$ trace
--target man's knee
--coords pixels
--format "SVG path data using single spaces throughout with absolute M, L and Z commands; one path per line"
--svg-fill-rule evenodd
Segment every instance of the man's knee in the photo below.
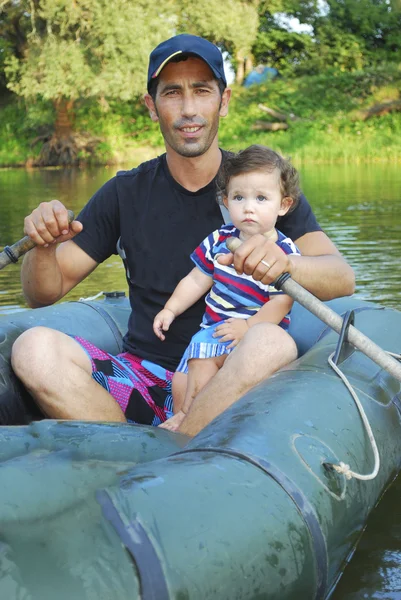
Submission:
M 296 346 L 292 337 L 281 327 L 272 323 L 260 323 L 250 328 L 244 339 L 249 343 L 254 344 L 258 344 L 262 347 L 267 347 L 270 345 L 279 346 L 275 349 L 280 349 L 281 347 L 286 350 L 291 348 L 291 351 L 296 351 Z
M 11 362 L 13 369 L 19 376 L 23 374 L 28 370 L 34 369 L 38 363 L 43 363 L 45 358 L 44 355 L 51 351 L 52 339 L 52 330 L 44 327 L 34 327 L 22 333 L 13 344 L 11 356 Z
M 67 365 L 61 365 L 63 353 L 68 357 L 68 348 L 71 343 L 77 343 L 64 333 L 48 328 L 39 326 L 30 329 L 21 334 L 17 339 L 12 347 L 11 360 L 12 367 L 17 376 L 26 383 L 33 383 L 47 377 L 50 372 L 54 372 L 59 366 L 64 369 Z
M 297 358 L 297 347 L 292 337 L 282 328 L 271 323 L 260 323 L 251 327 L 233 353 L 228 356 L 232 361 L 235 357 L 245 370 L 251 365 L 271 363 L 275 370 Z

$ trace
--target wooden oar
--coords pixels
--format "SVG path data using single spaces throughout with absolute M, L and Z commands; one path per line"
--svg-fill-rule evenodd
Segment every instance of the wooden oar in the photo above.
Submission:
M 276 288 L 281 290 L 308 310 L 336 332 L 340 334 L 343 323 L 342 317 L 292 279 L 288 273 L 286 273 L 278 278 L 273 284 Z M 367 356 L 382 368 L 386 370 L 399 381 L 401 381 L 401 363 L 388 354 L 379 346 L 352 325 L 349 325 L 347 333 L 347 341 Z M 237 238 L 229 238 L 226 243 L 230 251 L 233 252 L 243 243 Z
M 25 236 L 11 246 L 6 246 L 0 254 L 0 270 L 6 266 L 11 263 L 16 263 L 20 257 L 30 250 L 36 246 L 36 244 L 29 236 Z M 71 223 L 74 219 L 74 213 L 70 210 L 68 210 L 68 223 Z

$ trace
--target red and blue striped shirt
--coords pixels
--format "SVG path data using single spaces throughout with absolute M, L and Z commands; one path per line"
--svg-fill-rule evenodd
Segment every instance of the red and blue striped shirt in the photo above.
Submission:
M 264 284 L 245 274 L 239 275 L 232 265 L 226 266 L 217 262 L 217 257 L 222 254 L 226 254 L 230 252 L 225 244 L 228 237 L 239 237 L 240 231 L 230 223 L 211 233 L 196 249 L 191 255 L 191 259 L 200 270 L 213 278 L 213 285 L 205 299 L 206 309 L 200 327 L 205 328 L 230 317 L 246 319 L 255 314 L 270 298 L 283 293 L 277 290 L 273 286 Z M 292 240 L 277 230 L 278 236 L 277 245 L 287 254 L 301 254 Z M 284 329 L 288 329 L 290 321 L 290 314 L 289 312 L 280 324 Z

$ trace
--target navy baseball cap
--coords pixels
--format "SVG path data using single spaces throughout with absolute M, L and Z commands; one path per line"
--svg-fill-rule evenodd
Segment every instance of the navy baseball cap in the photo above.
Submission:
M 169 39 L 161 43 L 154 49 L 150 55 L 148 73 L 148 92 L 152 80 L 158 77 L 165 65 L 174 57 L 180 54 L 189 54 L 200 58 L 208 65 L 217 79 L 221 79 L 226 87 L 227 86 L 222 55 L 219 49 L 215 45 L 203 38 L 197 36 L 186 34 L 180 34 Z

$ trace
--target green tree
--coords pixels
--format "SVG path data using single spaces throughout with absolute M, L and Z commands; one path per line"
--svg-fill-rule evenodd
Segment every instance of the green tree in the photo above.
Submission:
M 224 4 L 224 10 L 216 10 L 216 0 L 202 0 L 200 9 L 200 0 L 178 0 L 176 5 L 177 33 L 190 33 L 204 37 L 216 44 L 231 55 L 236 72 L 236 81 L 242 84 L 246 59 L 251 57 L 251 50 L 257 33 L 259 22 L 258 9 L 260 0 L 226 0 Z
M 327 15 L 318 19 L 316 23 L 316 35 L 320 37 L 320 29 L 327 30 L 327 24 L 329 20 L 331 28 L 342 32 L 346 35 L 352 36 L 369 56 L 367 62 L 377 62 L 386 58 L 390 60 L 394 58 L 394 53 L 399 53 L 401 46 L 401 8 L 399 0 L 327 0 L 329 11 Z
M 282 72 L 311 73 L 323 70 L 330 66 L 343 70 L 355 70 L 371 64 L 376 64 L 383 61 L 399 61 L 401 57 L 401 0 L 326 0 L 324 14 L 315 0 L 274 0 L 273 4 L 269 2 L 262 2 L 260 6 L 260 20 L 258 34 L 253 50 L 257 60 L 278 67 Z M 281 25 L 277 17 L 280 13 L 297 18 L 302 22 L 312 26 L 311 35 L 294 32 Z
M 74 103 L 80 98 L 117 98 L 124 101 L 137 97 L 146 87 L 146 69 L 149 53 L 159 42 L 174 33 L 174 17 L 171 13 L 161 14 L 160 3 L 155 0 L 112 0 L 13 0 L 7 4 L 12 10 L 19 8 L 30 25 L 22 51 L 7 57 L 5 69 L 9 89 L 28 100 L 40 97 L 53 103 L 56 111 L 55 134 L 48 144 L 46 161 L 57 162 L 57 155 L 62 156 L 61 162 L 74 162 L 77 155 L 77 140 L 73 134 Z M 158 27 L 154 26 L 154 14 L 159 14 Z
M 26 48 L 27 36 L 30 30 L 30 23 L 25 14 L 22 6 L 18 3 L 13 2 L 11 3 L 6 0 L 0 0 L 0 87 L 6 88 L 5 68 L 6 62 L 11 56 L 15 56 L 20 59 L 23 58 Z
M 42 162 L 48 164 L 75 162 L 77 157 L 78 134 L 74 132 L 74 107 L 79 100 L 93 97 L 106 100 L 112 98 L 128 101 L 142 93 L 146 84 L 146 71 L 149 53 L 161 41 L 174 34 L 186 32 L 203 36 L 231 53 L 237 65 L 237 78 L 242 79 L 245 57 L 249 58 L 258 27 L 258 0 L 226 0 L 224 11 L 216 10 L 215 0 L 204 0 L 199 7 L 199 0 L 167 0 L 163 3 L 153 0 L 0 0 L 0 24 L 7 33 L 4 67 L 8 88 L 28 101 L 40 98 L 52 103 L 56 114 L 54 135 L 45 144 L 42 150 Z M 12 39 L 17 26 L 22 41 L 17 48 Z
M 302 63 L 308 60 L 310 56 L 314 51 L 314 40 L 310 34 L 291 31 L 282 23 L 282 15 L 288 18 L 295 17 L 302 23 L 311 25 L 315 20 L 319 10 L 317 0 L 263 0 L 259 7 L 259 26 L 258 33 L 253 46 L 253 51 L 256 61 L 276 68 L 283 74 L 289 74 Z

